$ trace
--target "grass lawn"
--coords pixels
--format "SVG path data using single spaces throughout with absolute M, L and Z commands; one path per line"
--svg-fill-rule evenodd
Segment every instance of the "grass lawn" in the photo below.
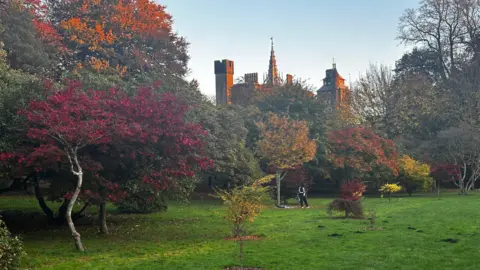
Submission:
M 365 198 L 365 210 L 374 209 L 377 215 L 376 226 L 385 229 L 360 233 L 356 232 L 368 225 L 365 220 L 331 218 L 326 215 L 326 206 L 332 199 L 310 199 L 311 209 L 276 209 L 269 206 L 250 227 L 254 234 L 266 236 L 265 240 L 245 242 L 245 265 L 274 269 L 479 269 L 480 231 L 480 195 L 460 196 L 448 193 L 439 200 L 432 196 L 419 196 L 395 198 L 389 203 L 387 199 Z M 95 226 L 79 226 L 78 229 L 88 250 L 82 254 L 75 251 L 73 243 L 66 228 L 45 230 L 21 234 L 28 254 L 22 263 L 24 269 L 216 269 L 239 264 L 235 254 L 239 245 L 223 239 L 229 235 L 229 227 L 222 218 L 222 205 L 213 201 L 196 201 L 188 205 L 175 204 L 170 206 L 168 212 L 149 215 L 109 215 L 110 236 L 99 236 Z M 32 210 L 38 208 L 34 199 L 29 197 L 0 197 L 0 209 Z M 457 243 L 441 242 L 447 238 L 458 239 Z M 335 233 L 342 235 L 336 237 L 328 236 Z

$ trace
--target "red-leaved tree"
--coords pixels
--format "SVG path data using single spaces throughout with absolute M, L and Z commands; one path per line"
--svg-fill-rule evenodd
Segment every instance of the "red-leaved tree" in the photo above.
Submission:
M 366 185 L 361 182 L 360 180 L 356 179 L 342 184 L 341 189 L 341 198 L 344 199 L 349 200 L 356 201 L 360 200 L 366 190 Z
M 344 170 L 347 181 L 351 180 L 353 175 L 358 176 L 365 173 L 369 173 L 376 169 L 385 170 L 396 176 L 398 172 L 397 160 L 398 156 L 394 143 L 390 140 L 380 137 L 370 130 L 362 127 L 354 127 L 335 131 L 331 131 L 328 135 L 329 142 L 328 146 L 329 152 L 329 157 L 334 167 Z
M 80 235 L 76 230 L 72 218 L 72 208 L 82 191 L 82 186 L 86 175 L 97 180 L 104 177 L 100 174 L 105 167 L 92 155 L 92 148 L 109 154 L 110 159 L 126 159 L 137 160 L 142 169 L 137 172 L 138 179 L 159 190 L 165 190 L 175 186 L 175 179 L 193 176 L 197 168 L 205 168 L 212 163 L 202 155 L 203 137 L 205 132 L 200 125 L 186 123 L 183 118 L 189 107 L 180 102 L 171 94 L 158 95 L 150 87 L 140 88 L 134 96 L 130 97 L 119 91 L 112 89 L 108 91 L 83 91 L 79 83 L 71 82 L 66 90 L 54 91 L 45 100 L 32 101 L 27 109 L 19 112 L 26 116 L 28 128 L 27 136 L 39 144 L 26 155 L 19 158 L 18 163 L 22 164 L 27 160 L 49 155 L 49 159 L 54 161 L 49 167 L 64 159 L 69 166 L 70 172 L 76 177 L 76 185 L 72 192 L 68 194 L 69 202 L 66 211 L 66 218 L 77 248 L 82 251 L 84 250 Z M 115 201 L 119 196 L 115 193 L 119 187 L 109 181 L 96 181 L 104 184 L 110 190 L 108 197 Z M 99 195 L 89 190 L 83 192 L 84 196 L 94 197 Z

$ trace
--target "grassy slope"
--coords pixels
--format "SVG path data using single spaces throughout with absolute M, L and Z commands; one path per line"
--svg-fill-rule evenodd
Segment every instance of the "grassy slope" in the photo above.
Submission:
M 477 254 L 480 247 L 480 196 L 468 196 L 446 195 L 440 200 L 430 197 L 418 197 L 394 199 L 389 204 L 387 199 L 365 198 L 365 209 L 375 209 L 377 214 L 377 226 L 386 229 L 382 231 L 370 231 L 360 234 L 354 232 L 366 226 L 365 220 L 330 219 L 325 213 L 325 206 L 331 200 L 311 199 L 312 209 L 266 209 L 253 224 L 254 234 L 266 234 L 267 240 L 246 242 L 246 265 L 262 267 L 266 269 L 477 269 L 478 258 Z M 23 236 L 28 255 L 23 261 L 24 268 L 35 269 L 217 269 L 239 263 L 234 254 L 238 247 L 235 243 L 223 240 L 229 233 L 229 228 L 222 219 L 222 208 L 214 202 L 197 202 L 191 205 L 172 205 L 167 213 L 135 216 L 115 215 L 109 217 L 112 234 L 107 237 L 98 236 L 96 227 L 79 226 L 79 230 L 88 249 L 83 255 L 73 251 L 73 244 L 66 230 L 31 232 Z M 17 209 L 31 209 L 36 207 L 34 199 L 0 197 L 0 209 L 10 208 L 15 204 Z M 460 241 L 455 244 L 440 242 L 443 238 L 454 238 Z M 329 237 L 333 233 L 343 234 L 341 237 Z M 425 231 L 408 230 L 409 226 Z M 319 230 L 318 225 L 326 226 Z

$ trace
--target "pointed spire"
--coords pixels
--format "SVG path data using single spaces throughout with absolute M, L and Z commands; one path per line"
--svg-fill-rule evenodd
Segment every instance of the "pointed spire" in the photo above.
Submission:
M 278 70 L 277 67 L 276 60 L 275 56 L 274 49 L 273 37 L 271 37 L 271 50 L 269 64 L 268 74 L 266 83 L 270 85 L 275 85 L 279 84 Z
M 333 57 L 332 68 L 335 69 L 336 69 L 335 57 L 334 59 Z

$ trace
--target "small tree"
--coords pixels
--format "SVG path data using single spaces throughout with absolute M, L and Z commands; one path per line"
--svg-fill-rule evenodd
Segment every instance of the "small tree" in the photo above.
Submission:
M 84 250 L 79 233 L 75 229 L 71 213 L 74 205 L 81 192 L 84 180 L 90 180 L 89 184 L 100 183 L 100 190 L 109 188 L 102 182 L 106 178 L 121 178 L 118 172 L 121 166 L 104 162 L 105 167 L 96 159 L 102 156 L 110 161 L 117 160 L 133 160 L 137 162 L 130 162 L 127 170 L 136 181 L 141 181 L 158 191 L 171 191 L 184 189 L 184 179 L 193 177 L 197 165 L 203 169 L 210 165 L 210 161 L 201 155 L 202 137 L 205 133 L 200 125 L 186 123 L 183 119 L 188 106 L 177 101 L 172 94 L 157 95 L 150 87 L 139 88 L 135 95 L 130 97 L 117 90 L 84 92 L 78 83 L 71 83 L 66 90 L 55 91 L 44 101 L 32 101 L 27 110 L 21 111 L 28 119 L 28 137 L 41 145 L 33 148 L 27 158 L 40 157 L 52 152 L 56 153 L 56 162 L 65 158 L 71 173 L 75 176 L 75 186 L 73 192 L 67 194 L 69 200 L 66 212 L 66 219 L 73 236 L 77 249 Z M 110 197 L 115 201 L 117 196 L 111 193 L 101 195 L 100 216 L 103 224 L 101 229 L 106 229 L 105 218 L 105 197 Z M 101 172 L 106 166 L 109 172 Z M 118 189 L 118 185 L 114 185 L 114 193 Z
M 263 207 L 263 202 L 267 197 L 267 189 L 264 185 L 273 179 L 276 175 L 269 175 L 254 182 L 250 185 L 246 185 L 241 187 L 234 187 L 231 191 L 225 190 L 217 190 L 216 194 L 227 206 L 227 211 L 225 218 L 232 227 L 232 236 L 239 241 L 240 247 L 239 254 L 242 266 L 243 264 L 243 238 L 245 231 L 244 226 L 249 222 L 253 222 L 256 217 L 261 211 Z
M 360 200 L 366 190 L 366 185 L 364 184 L 359 180 L 353 180 L 342 184 L 341 189 L 341 195 L 342 199 L 356 201 Z
M 378 190 L 382 192 L 382 197 L 385 192 L 388 196 L 389 202 L 391 199 L 391 194 L 394 193 L 395 193 L 401 190 L 401 186 L 400 186 L 397 184 L 386 184 L 382 186 L 380 186 L 382 187 Z
M 399 178 L 400 182 L 404 187 L 410 196 L 416 187 L 420 187 L 424 191 L 428 189 L 432 185 L 433 179 L 430 175 L 430 167 L 428 164 L 422 163 L 413 159 L 407 155 L 403 155 L 399 160 L 399 165 L 400 169 Z
M 276 173 L 277 199 L 277 205 L 280 206 L 280 187 L 281 181 L 286 174 L 285 170 L 294 168 L 295 166 L 312 160 L 316 152 L 316 142 L 310 139 L 307 125 L 305 121 L 300 121 L 290 120 L 285 117 L 280 117 L 270 112 L 267 123 L 258 123 L 261 133 L 261 139 L 258 143 L 259 153 L 267 160 L 271 166 L 275 167 Z

